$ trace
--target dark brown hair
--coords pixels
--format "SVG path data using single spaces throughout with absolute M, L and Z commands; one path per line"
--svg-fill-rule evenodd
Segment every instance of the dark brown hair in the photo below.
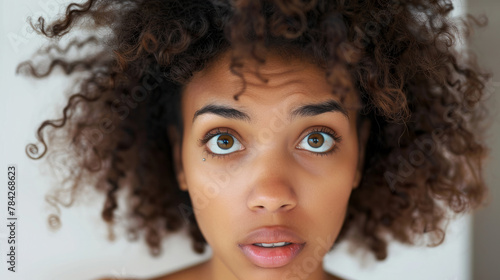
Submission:
M 486 152 L 479 127 L 484 118 L 483 97 L 489 74 L 482 72 L 468 50 L 457 50 L 457 40 L 468 37 L 473 25 L 483 26 L 487 23 L 469 15 L 463 18 L 449 18 L 453 5 L 448 1 L 426 0 L 348 0 L 200 1 L 153 0 L 134 1 L 90 0 L 80 4 L 70 4 L 61 18 L 49 24 L 41 17 L 31 25 L 46 37 L 58 39 L 75 29 L 94 32 L 85 38 L 75 38 L 65 49 L 57 42 L 39 54 L 47 58 L 47 64 L 21 63 L 17 71 L 39 78 L 47 77 L 59 66 L 68 75 L 79 73 L 79 91 L 71 94 L 61 119 L 44 121 L 38 129 L 37 137 L 43 148 L 33 144 L 27 146 L 27 154 L 34 159 L 42 158 L 48 152 L 70 154 L 66 175 L 71 184 L 67 203 L 59 192 L 48 201 L 70 206 L 78 192 L 92 186 L 106 195 L 101 217 L 110 224 L 115 222 L 119 190 L 126 190 L 129 230 L 136 235 L 142 231 L 153 254 L 159 253 L 161 239 L 167 233 L 188 226 L 195 252 L 203 252 L 206 242 L 197 225 L 188 194 L 179 190 L 175 177 L 167 126 L 175 125 L 182 130 L 178 103 L 182 88 L 194 73 L 202 69 L 224 51 L 232 51 L 231 71 L 238 76 L 245 57 L 264 63 L 266 49 L 278 47 L 311 59 L 324 67 L 327 80 L 337 92 L 357 92 L 363 103 L 362 116 L 372 121 L 361 185 L 352 192 L 345 222 L 338 240 L 347 237 L 368 248 L 381 260 L 387 256 L 387 242 L 393 239 L 406 243 L 415 243 L 420 236 L 429 237 L 432 246 L 441 243 L 444 238 L 445 222 L 451 213 L 462 213 L 481 205 L 485 191 L 481 165 Z M 73 49 L 84 55 L 83 59 L 72 58 L 70 54 Z M 343 76 L 352 80 L 355 88 L 349 89 Z

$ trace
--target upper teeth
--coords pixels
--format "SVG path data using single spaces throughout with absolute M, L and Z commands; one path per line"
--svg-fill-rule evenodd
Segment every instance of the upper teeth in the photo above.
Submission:
M 280 242 L 278 243 L 255 243 L 255 245 L 263 247 L 279 247 L 284 246 L 292 243 L 284 242 Z

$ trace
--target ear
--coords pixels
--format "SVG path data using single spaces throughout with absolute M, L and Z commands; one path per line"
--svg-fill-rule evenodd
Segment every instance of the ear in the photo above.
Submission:
M 366 146 L 370 133 L 370 129 L 371 125 L 369 120 L 368 119 L 364 119 L 361 123 L 358 130 L 359 155 L 356 173 L 355 176 L 353 183 L 353 189 L 357 188 L 358 187 L 362 177 L 362 169 L 364 165 Z
M 182 146 L 180 134 L 177 128 L 173 125 L 169 125 L 167 128 L 167 132 L 170 142 L 172 146 L 172 150 L 174 170 L 176 175 L 177 181 L 181 190 L 187 191 L 186 179 L 182 163 Z

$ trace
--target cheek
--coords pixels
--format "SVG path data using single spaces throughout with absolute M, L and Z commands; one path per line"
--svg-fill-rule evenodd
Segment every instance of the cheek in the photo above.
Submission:
M 228 176 L 223 172 L 218 171 L 206 166 L 195 164 L 192 169 L 193 172 L 185 174 L 191 178 L 187 186 L 193 207 L 193 211 L 197 221 L 199 228 L 207 242 L 214 248 L 218 250 L 222 240 L 230 240 L 231 236 L 230 231 L 221 230 L 224 225 L 237 223 L 239 221 L 237 213 L 242 210 L 241 203 L 238 204 L 229 188 L 230 188 Z
M 205 210 L 210 207 L 213 207 L 221 197 L 221 193 L 225 186 L 223 173 L 218 176 L 215 172 L 211 172 L 210 169 L 205 168 L 198 163 L 192 163 L 186 170 L 186 182 L 188 186 L 188 190 L 193 204 L 194 210 L 198 211 Z
M 307 212 L 306 219 L 308 222 L 303 224 L 304 231 L 309 232 L 308 238 L 312 245 L 313 251 L 319 250 L 321 255 L 326 254 L 334 243 L 344 223 L 348 203 L 351 191 L 351 187 L 339 184 L 331 183 L 320 188 L 314 191 L 308 191 L 312 193 L 308 198 L 303 200 L 304 208 Z
M 224 219 L 224 213 L 228 213 L 228 208 L 232 200 L 228 196 L 228 189 L 231 188 L 231 178 L 228 174 L 227 168 L 219 168 L 210 164 L 210 160 L 216 160 L 203 154 L 198 147 L 187 147 L 183 151 L 183 165 L 186 178 L 186 182 L 191 200 L 198 223 L 201 229 L 212 224 L 218 224 L 220 219 Z M 201 160 L 205 157 L 206 161 Z
M 310 213 L 319 213 L 311 215 L 316 224 L 329 225 L 325 229 L 329 232 L 337 232 L 342 226 L 347 208 L 349 199 L 352 191 L 354 178 L 356 173 L 358 157 L 357 146 L 353 145 L 349 147 L 344 145 L 343 150 L 338 151 L 322 164 L 317 164 L 317 161 L 310 163 L 309 169 L 314 168 L 317 172 L 309 172 L 306 180 L 301 182 L 302 185 L 307 186 L 301 194 L 304 199 L 302 200 L 306 207 L 310 209 Z
M 352 188 L 347 182 L 337 181 L 332 177 L 331 182 L 325 185 L 323 181 L 323 187 L 306 191 L 310 194 L 304 194 L 304 198 L 303 202 L 310 212 L 311 213 L 318 213 L 313 217 L 318 223 L 327 224 L 331 224 L 335 227 L 343 222 L 344 217 L 350 195 L 351 194 Z

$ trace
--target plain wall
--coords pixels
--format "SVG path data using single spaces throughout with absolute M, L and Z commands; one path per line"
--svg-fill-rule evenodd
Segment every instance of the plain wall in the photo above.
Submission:
M 481 280 L 500 279 L 500 241 L 498 240 L 500 236 L 500 205 L 499 201 L 500 197 L 500 175 L 499 171 L 500 161 L 500 117 L 499 109 L 500 79 L 500 57 L 499 53 L 500 47 L 500 1 L 496 0 L 471 0 L 468 4 L 468 11 L 475 15 L 486 15 L 489 19 L 488 26 L 477 30 L 469 43 L 472 49 L 477 53 L 479 62 L 489 71 L 494 75 L 488 87 L 488 94 L 490 100 L 488 103 L 491 116 L 491 126 L 486 139 L 488 144 L 491 148 L 490 158 L 488 160 L 485 167 L 486 173 L 486 179 L 490 189 L 490 198 L 487 207 L 478 211 L 473 220 L 473 279 Z

